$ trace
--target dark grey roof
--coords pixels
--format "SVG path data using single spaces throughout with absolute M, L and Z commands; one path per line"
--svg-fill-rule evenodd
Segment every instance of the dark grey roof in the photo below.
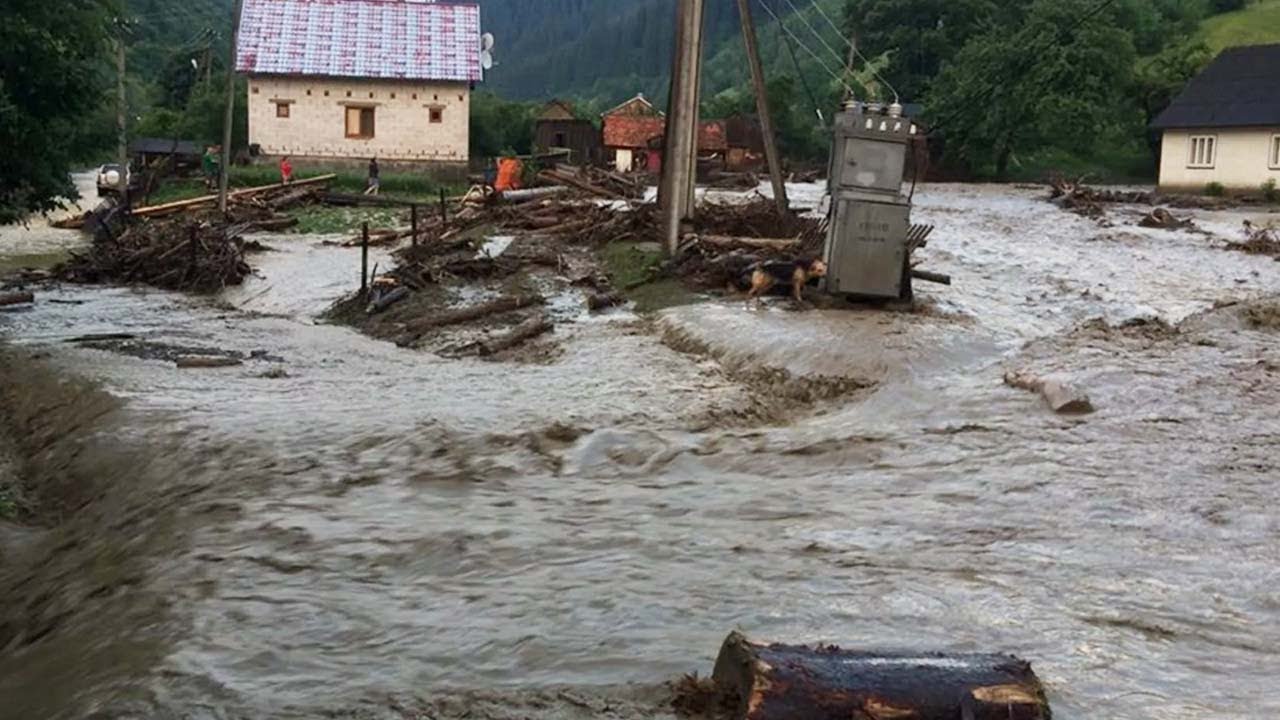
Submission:
M 1280 44 L 1241 47 L 1225 50 L 1204 70 L 1190 81 L 1181 93 L 1153 124 L 1156 129 L 1266 126 L 1280 126 Z
M 203 154 L 199 144 L 193 141 L 158 138 L 136 138 L 129 143 L 130 153 L 157 154 L 198 155 Z

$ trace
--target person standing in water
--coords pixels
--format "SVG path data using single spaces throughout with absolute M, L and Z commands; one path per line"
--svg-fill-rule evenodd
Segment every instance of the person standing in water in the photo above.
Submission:
M 367 188 L 364 194 L 369 195 L 378 195 L 380 188 L 379 166 L 375 157 L 370 159 L 368 170 Z

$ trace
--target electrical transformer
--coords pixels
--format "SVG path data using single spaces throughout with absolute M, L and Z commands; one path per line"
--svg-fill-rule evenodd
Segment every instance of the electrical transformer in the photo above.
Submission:
M 902 192 L 909 145 L 917 135 L 918 129 L 909 119 L 901 117 L 900 107 L 895 105 L 883 113 L 878 106 L 851 103 L 835 118 L 832 150 L 828 177 L 830 210 L 824 257 L 829 269 L 824 286 L 828 292 L 868 298 L 907 298 L 911 296 L 910 241 L 910 201 Z

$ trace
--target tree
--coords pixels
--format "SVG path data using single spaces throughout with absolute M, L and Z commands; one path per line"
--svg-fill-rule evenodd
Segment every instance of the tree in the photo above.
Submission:
M 956 56 L 970 38 L 995 17 L 1003 4 L 1009 4 L 1011 0 L 848 0 L 845 10 L 846 25 L 860 52 L 869 58 L 890 52 L 891 61 L 883 74 L 904 99 L 919 100 L 942 67 Z
M 1118 24 L 1113 14 L 1086 0 L 1034 0 L 1026 10 L 1025 20 L 1014 17 L 971 39 L 935 80 L 925 102 L 933 121 L 945 135 L 948 155 L 975 167 L 991 167 L 998 178 L 1005 178 L 1013 154 L 1045 147 L 1060 147 L 1086 156 L 1094 149 L 1099 138 L 1113 133 L 1132 104 L 1125 94 L 1131 86 L 1136 54 L 1131 33 Z
M 72 3 L 54 3 L 43 0 L 8 0 L 0 30 L 0 149 L 0 223 L 16 223 L 32 213 L 46 212 L 60 206 L 60 199 L 77 197 L 69 175 L 74 163 L 94 148 L 89 120 L 102 105 L 105 80 L 103 69 L 110 48 L 112 20 L 119 13 L 112 0 L 83 0 Z

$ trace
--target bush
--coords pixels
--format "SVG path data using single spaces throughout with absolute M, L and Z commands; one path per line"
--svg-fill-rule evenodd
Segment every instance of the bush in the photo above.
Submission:
M 1276 179 L 1272 178 L 1263 183 L 1260 188 L 1262 196 L 1267 202 L 1273 203 L 1280 202 L 1280 189 L 1277 188 L 1277 183 Z
M 1222 197 L 1225 193 L 1225 187 L 1220 183 L 1215 181 L 1207 184 L 1204 190 L 1204 195 L 1212 197 Z
M 1212 0 L 1212 6 L 1215 14 L 1230 12 L 1243 9 L 1248 4 L 1248 0 Z

